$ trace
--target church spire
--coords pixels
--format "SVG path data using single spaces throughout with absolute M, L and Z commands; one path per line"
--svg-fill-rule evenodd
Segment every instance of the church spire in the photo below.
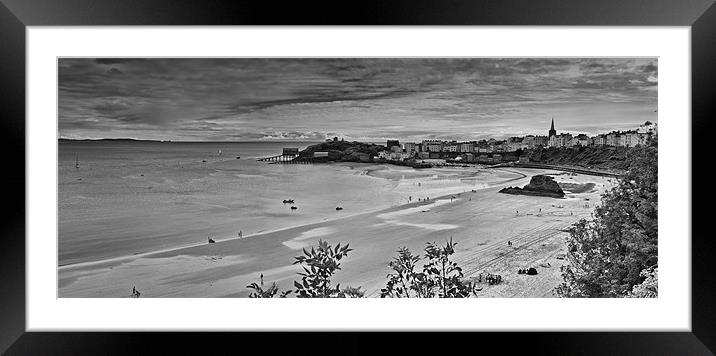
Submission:
M 552 117 L 551 127 L 549 131 L 548 137 L 556 136 L 556 131 L 554 127 L 554 118 Z
M 553 130 L 551 131 L 555 130 L 554 125 L 554 119 L 552 116 L 551 126 L 550 130 Z

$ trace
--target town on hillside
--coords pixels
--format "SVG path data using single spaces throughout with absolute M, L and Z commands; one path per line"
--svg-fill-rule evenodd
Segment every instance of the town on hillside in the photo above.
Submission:
M 517 161 L 522 163 L 528 161 L 528 155 L 522 154 L 528 150 L 543 148 L 613 147 L 634 147 L 646 145 L 653 135 L 657 133 L 657 125 L 648 121 L 637 129 L 625 131 L 615 131 L 590 137 L 585 134 L 557 133 L 553 117 L 551 125 L 547 135 L 528 135 L 521 137 L 511 137 L 505 140 L 498 140 L 494 139 L 464 142 L 440 140 L 423 140 L 419 142 L 405 142 L 401 144 L 398 140 L 388 140 L 385 149 L 377 151 L 375 156 L 369 157 L 363 157 L 362 161 L 390 161 L 394 162 L 422 160 L 444 160 L 452 162 L 495 164 L 504 162 Z M 329 156 L 329 152 L 314 152 L 315 157 Z M 339 142 L 337 137 L 325 141 L 328 143 Z

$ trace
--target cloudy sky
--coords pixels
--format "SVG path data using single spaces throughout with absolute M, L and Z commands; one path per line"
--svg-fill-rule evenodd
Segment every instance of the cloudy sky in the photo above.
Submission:
M 66 59 L 59 59 L 59 135 L 64 138 L 126 138 L 205 141 L 316 140 L 337 136 L 358 140 L 379 141 L 389 138 L 416 141 L 429 138 L 474 139 L 532 134 L 546 135 L 552 116 L 558 132 L 595 133 L 636 127 L 647 120 L 656 121 L 657 95 L 657 62 L 656 58 L 574 59 L 548 58 L 520 59 L 369 58 L 337 59 L 320 58 L 252 59 L 231 58 L 217 59 L 190 58 L 178 59 Z

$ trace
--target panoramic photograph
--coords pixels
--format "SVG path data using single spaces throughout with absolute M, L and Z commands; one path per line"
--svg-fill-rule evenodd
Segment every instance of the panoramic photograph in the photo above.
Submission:
M 658 298 L 658 58 L 449 58 L 58 58 L 58 298 Z

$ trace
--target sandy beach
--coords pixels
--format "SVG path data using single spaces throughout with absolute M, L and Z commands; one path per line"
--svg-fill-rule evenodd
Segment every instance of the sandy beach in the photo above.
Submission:
M 416 201 L 379 210 L 329 219 L 324 221 L 246 235 L 242 238 L 217 239 L 215 244 L 197 243 L 191 246 L 154 251 L 59 267 L 58 273 L 59 297 L 129 297 L 134 286 L 142 292 L 142 297 L 246 297 L 249 292 L 245 285 L 258 280 L 261 273 L 267 282 L 276 281 L 282 289 L 289 289 L 300 267 L 292 264 L 295 256 L 321 239 L 335 243 L 350 243 L 352 250 L 334 279 L 343 286 L 361 286 L 369 297 L 379 296 L 379 290 L 385 285 L 388 263 L 398 248 L 405 246 L 420 254 L 428 241 L 443 242 L 451 237 L 458 243 L 454 258 L 464 269 L 467 278 L 475 278 L 481 273 L 502 274 L 503 284 L 492 286 L 484 285 L 479 297 L 551 297 L 553 288 L 560 283 L 559 266 L 564 263 L 566 233 L 562 230 L 578 219 L 589 216 L 600 196 L 610 183 L 608 178 L 534 169 L 500 169 L 494 170 L 513 178 L 462 193 L 433 197 L 428 201 Z M 573 190 L 565 189 L 566 196 L 562 199 L 501 194 L 497 191 L 505 186 L 524 186 L 533 174 L 552 174 L 557 181 Z M 540 273 L 535 276 L 517 274 L 517 269 L 535 266 Z

